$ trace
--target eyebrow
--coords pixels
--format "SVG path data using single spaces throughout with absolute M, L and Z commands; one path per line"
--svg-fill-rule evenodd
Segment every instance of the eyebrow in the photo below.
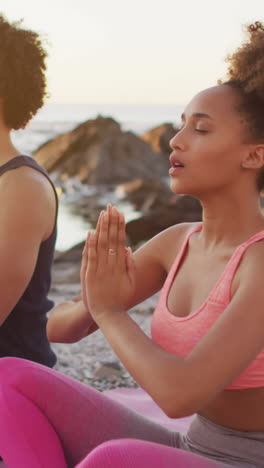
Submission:
M 205 113 L 197 112 L 192 114 L 192 117 L 201 118 L 207 118 L 211 120 L 213 120 L 211 116 Z M 181 118 L 183 120 L 185 120 L 185 115 L 186 114 L 182 113 Z

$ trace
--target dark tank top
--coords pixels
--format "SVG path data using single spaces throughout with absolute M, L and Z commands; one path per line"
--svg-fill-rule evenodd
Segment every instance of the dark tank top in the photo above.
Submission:
M 53 259 L 57 230 L 55 221 L 53 230 L 49 238 L 41 243 L 35 268 L 33 275 L 25 291 L 14 308 L 0 328 L 0 357 L 11 356 L 19 357 L 40 363 L 50 367 L 54 365 L 56 361 L 56 355 L 52 350 L 48 341 L 46 333 L 47 312 L 54 306 L 53 302 L 47 298 L 51 282 L 51 268 Z M 56 199 L 56 219 L 57 221 L 58 204 L 58 200 L 55 188 L 44 169 L 36 163 L 34 159 L 29 156 L 17 156 L 0 167 L 0 176 L 6 172 L 22 166 L 29 166 L 40 172 L 47 177 L 53 188 Z

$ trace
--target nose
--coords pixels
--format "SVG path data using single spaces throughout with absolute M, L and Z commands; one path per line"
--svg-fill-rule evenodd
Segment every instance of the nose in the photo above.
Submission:
M 182 130 L 179 130 L 170 141 L 169 144 L 172 150 L 178 149 L 182 150 L 184 149 L 184 145 L 182 135 Z

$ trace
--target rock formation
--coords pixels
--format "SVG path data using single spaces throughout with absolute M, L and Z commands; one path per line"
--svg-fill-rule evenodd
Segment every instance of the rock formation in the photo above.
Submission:
M 35 159 L 51 173 L 57 185 L 64 186 L 64 181 L 73 176 L 83 183 L 95 185 L 102 184 L 116 184 L 128 181 L 138 177 L 156 177 L 168 175 L 168 162 L 160 152 L 154 151 L 150 145 L 131 132 L 124 132 L 118 123 L 111 118 L 104 118 L 99 116 L 94 120 L 89 120 L 73 130 L 50 141 L 38 148 L 34 155 Z

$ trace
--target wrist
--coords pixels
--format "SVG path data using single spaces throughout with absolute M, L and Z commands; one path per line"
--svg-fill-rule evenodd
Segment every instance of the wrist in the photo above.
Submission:
M 111 323 L 112 324 L 117 321 L 120 320 L 120 316 L 123 316 L 125 311 L 124 309 L 114 309 L 105 308 L 101 309 L 98 309 L 92 314 L 94 319 L 99 327 L 102 328 L 107 325 Z

